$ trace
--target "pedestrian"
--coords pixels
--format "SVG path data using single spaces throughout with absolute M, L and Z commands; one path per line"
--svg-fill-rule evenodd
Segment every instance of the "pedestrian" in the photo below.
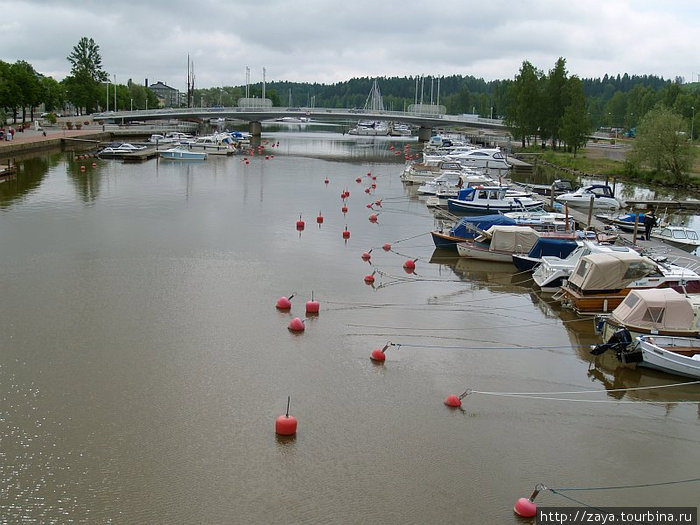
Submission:
M 650 240 L 650 235 L 651 231 L 657 224 L 657 219 L 653 210 L 652 209 L 649 213 L 645 214 L 644 218 L 645 234 L 645 238 L 647 241 Z

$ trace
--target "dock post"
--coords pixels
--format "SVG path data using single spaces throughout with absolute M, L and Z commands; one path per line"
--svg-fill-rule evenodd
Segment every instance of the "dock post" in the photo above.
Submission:
M 249 126 L 249 130 L 252 136 L 259 137 L 261 136 L 262 128 L 261 122 L 257 121 L 250 121 Z

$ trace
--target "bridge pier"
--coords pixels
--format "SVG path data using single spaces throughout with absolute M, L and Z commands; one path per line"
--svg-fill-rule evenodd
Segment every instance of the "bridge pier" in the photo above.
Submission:
M 250 121 L 249 126 L 249 131 L 253 137 L 259 137 L 261 136 L 262 128 L 261 122 L 257 121 Z
M 421 126 L 418 131 L 418 138 L 419 142 L 427 142 L 430 140 L 432 133 L 432 128 Z

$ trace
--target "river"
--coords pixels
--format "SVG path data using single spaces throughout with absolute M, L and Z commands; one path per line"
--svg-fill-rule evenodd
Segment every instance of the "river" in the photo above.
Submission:
M 700 385 L 655 388 L 688 380 L 619 365 L 611 354 L 592 359 L 587 346 L 598 341 L 592 322 L 560 309 L 507 266 L 460 261 L 435 252 L 429 234 L 435 222 L 426 205 L 399 181 L 401 140 L 365 139 L 327 132 L 264 131 L 265 156 L 213 158 L 197 164 L 151 160 L 141 164 L 74 158 L 70 153 L 47 153 L 21 162 L 19 177 L 0 184 L 0 515 L 3 522 L 168 523 L 523 523 L 512 511 L 516 499 L 529 496 L 535 485 L 585 488 L 648 484 L 696 478 L 700 437 Z M 696 506 L 700 501 L 697 482 L 645 488 L 567 493 L 593 506 Z M 285 412 L 288 395 L 299 427 L 294 439 L 275 436 L 275 418 Z M 320 315 L 306 318 L 304 333 L 292 333 L 286 328 L 293 317 L 305 318 L 304 304 L 313 295 L 320 303 Z M 543 491 L 535 502 L 550 506 L 574 504 L 555 492 Z M 470 390 L 459 410 L 444 406 L 444 397 Z M 384 365 L 374 364 L 368 356 L 390 341 Z M 294 293 L 291 312 L 276 310 L 275 300 Z M 401 268 L 407 258 L 417 262 L 412 275 Z M 371 248 L 371 265 L 359 257 Z M 499 395 L 526 392 L 538 395 L 519 397 Z M 348 189 L 345 215 L 340 194 Z M 362 281 L 374 271 L 374 286 Z M 306 228 L 295 230 L 300 214 Z

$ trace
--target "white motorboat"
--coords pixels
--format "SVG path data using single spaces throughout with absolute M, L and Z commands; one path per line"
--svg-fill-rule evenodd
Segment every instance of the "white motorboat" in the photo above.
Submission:
M 233 139 L 229 133 L 219 133 L 217 134 L 197 137 L 190 141 L 182 143 L 182 145 L 186 145 L 187 148 L 194 151 L 202 151 L 212 155 L 232 155 L 237 152 Z
M 606 209 L 615 210 L 625 206 L 625 203 L 615 197 L 610 187 L 602 184 L 593 184 L 582 187 L 573 192 L 561 194 L 555 198 L 557 202 L 575 207 L 588 208 L 593 201 L 593 209 Z
M 505 157 L 499 148 L 476 148 L 465 152 L 449 154 L 448 157 L 459 162 L 462 166 L 467 167 L 486 169 L 488 173 L 498 172 L 499 173 L 507 171 L 511 168 L 511 164 L 507 162 Z
M 639 336 L 632 347 L 618 352 L 618 358 L 625 363 L 636 363 L 641 366 L 657 369 L 668 373 L 700 380 L 700 339 L 693 337 L 655 336 Z
M 179 146 L 171 148 L 159 152 L 159 156 L 164 159 L 183 160 L 203 160 L 207 158 L 207 153 L 203 151 L 193 151 L 182 146 Z
M 652 229 L 650 236 L 660 240 L 665 243 L 672 245 L 689 252 L 695 251 L 700 245 L 700 239 L 696 231 L 687 227 L 677 226 L 664 226 L 666 227 Z
M 626 253 L 635 251 L 628 247 L 600 244 L 590 240 L 582 240 L 580 246 L 565 258 L 561 258 L 553 256 L 543 256 L 541 262 L 533 272 L 533 280 L 543 293 L 554 293 L 558 291 L 563 283 L 571 274 L 581 257 L 593 253 Z
M 512 197 L 508 196 L 508 186 L 490 185 L 492 186 L 480 186 L 464 188 L 459 191 L 457 197 L 448 199 L 448 208 L 450 212 L 460 214 L 485 214 L 503 212 L 521 211 L 542 208 L 544 203 L 529 197 Z
M 423 184 L 432 180 L 448 172 L 458 179 L 462 172 L 462 168 L 459 163 L 452 161 L 444 161 L 440 160 L 435 162 L 430 161 L 418 163 L 410 163 L 406 165 L 400 177 L 401 181 L 407 184 Z

